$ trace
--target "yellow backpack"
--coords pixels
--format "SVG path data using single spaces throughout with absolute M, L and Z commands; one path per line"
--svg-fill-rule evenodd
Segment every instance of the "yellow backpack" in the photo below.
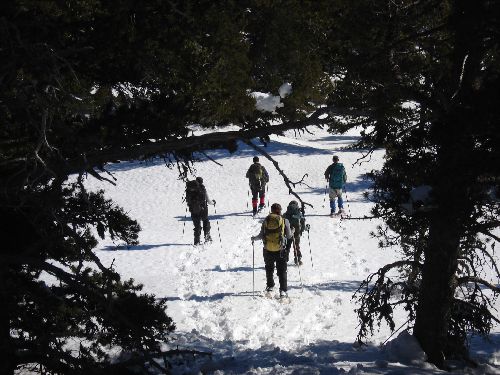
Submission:
M 266 250 L 271 251 L 280 251 L 284 246 L 285 223 L 284 218 L 279 215 L 270 213 L 266 218 L 263 225 L 264 227 L 264 246 Z

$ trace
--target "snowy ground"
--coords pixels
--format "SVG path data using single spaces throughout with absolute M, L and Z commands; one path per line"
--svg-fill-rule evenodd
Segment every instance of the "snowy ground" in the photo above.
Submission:
M 342 149 L 358 139 L 356 132 L 334 136 L 322 130 L 310 128 L 315 134 L 274 136 L 267 150 L 292 180 L 298 182 L 306 172 L 305 182 L 309 185 L 296 188 L 303 198 L 315 207 L 307 210 L 307 221 L 311 226 L 309 247 L 307 232 L 302 238 L 303 264 L 300 270 L 290 263 L 288 269 L 290 304 L 283 304 L 274 299 L 252 298 L 252 245 L 249 237 L 258 233 L 261 219 L 252 219 L 249 208 L 248 185 L 245 175 L 255 152 L 243 144 L 234 155 L 224 151 L 213 151 L 207 154 L 223 166 L 219 166 L 202 154 L 196 166 L 196 175 L 203 177 L 210 196 L 217 201 L 216 211 L 210 205 L 213 243 L 194 247 L 192 225 L 182 200 L 185 184 L 178 179 L 177 171 L 168 169 L 162 161 L 146 163 L 132 162 L 113 165 L 110 169 L 118 180 L 116 187 L 89 178 L 87 186 L 93 189 L 104 188 L 107 196 L 123 207 L 141 224 L 140 245 L 126 249 L 107 240 L 101 242 L 96 252 L 104 264 L 109 265 L 112 261 L 124 278 L 132 278 L 144 284 L 144 290 L 168 301 L 168 314 L 174 319 L 177 328 L 170 346 L 214 352 L 211 360 L 198 360 L 174 369 L 178 373 L 255 374 L 332 374 L 347 372 L 354 374 L 431 374 L 439 371 L 419 361 L 409 364 L 395 362 L 403 356 L 391 357 L 378 347 L 391 335 L 385 326 L 372 338 L 374 344 L 359 349 L 353 346 L 357 330 L 355 305 L 351 299 L 361 280 L 381 266 L 397 258 L 396 251 L 380 250 L 369 234 L 380 223 L 375 220 L 341 221 L 326 216 L 329 210 L 323 175 L 335 152 L 348 171 L 347 209 L 352 216 L 368 215 L 372 206 L 363 196 L 370 184 L 362 177 L 365 173 L 382 165 L 384 152 L 378 150 L 368 162 L 352 166 L 362 153 Z M 473 347 L 476 356 L 490 365 L 484 365 L 475 373 L 500 373 L 500 327 L 496 326 L 490 344 L 475 339 Z M 260 158 L 270 175 L 269 193 L 266 201 L 279 203 L 285 207 L 292 198 L 282 179 L 269 161 Z M 261 243 L 255 245 L 255 285 L 258 292 L 266 286 Z M 401 313 L 396 321 L 398 328 L 405 320 Z M 409 344 L 405 342 L 403 351 L 409 351 Z M 415 360 L 419 353 L 412 353 Z

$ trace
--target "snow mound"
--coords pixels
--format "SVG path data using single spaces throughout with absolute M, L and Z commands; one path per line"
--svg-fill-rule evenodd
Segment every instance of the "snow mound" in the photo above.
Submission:
M 385 345 L 384 350 L 390 362 L 399 362 L 403 364 L 409 364 L 421 367 L 425 367 L 427 358 L 425 352 L 421 348 L 416 338 L 405 330 L 398 335 L 395 339 L 390 341 Z

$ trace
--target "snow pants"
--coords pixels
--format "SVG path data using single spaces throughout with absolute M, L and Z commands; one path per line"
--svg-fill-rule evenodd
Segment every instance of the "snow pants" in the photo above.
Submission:
M 329 191 L 329 195 L 330 203 L 331 213 L 335 213 L 336 209 L 336 203 L 335 199 L 337 198 L 338 199 L 338 203 L 339 209 L 343 209 L 343 204 L 342 189 L 336 189 L 330 188 Z
M 209 237 L 211 228 L 210 223 L 208 217 L 208 208 L 206 208 L 197 213 L 191 213 L 191 217 L 194 225 L 194 244 L 196 245 L 200 243 L 200 237 L 203 224 L 203 230 L 205 238 Z
M 261 208 L 265 206 L 265 185 L 261 187 L 250 186 L 250 187 L 252 194 L 252 206 L 254 213 L 258 210 L 257 209 L 258 203 Z
M 264 260 L 265 264 L 267 287 L 274 287 L 275 284 L 274 279 L 274 268 L 276 262 L 276 266 L 280 288 L 281 291 L 287 291 L 287 262 L 286 257 L 283 251 L 269 251 L 265 249 L 263 251 Z

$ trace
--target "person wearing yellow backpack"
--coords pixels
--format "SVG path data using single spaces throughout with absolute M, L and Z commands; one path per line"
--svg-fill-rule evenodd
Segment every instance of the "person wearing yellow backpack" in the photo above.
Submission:
M 282 209 L 280 204 L 274 202 L 271 207 L 271 213 L 265 218 L 261 227 L 260 233 L 256 236 L 251 237 L 252 243 L 256 240 L 262 239 L 264 244 L 263 251 L 263 255 L 265 264 L 266 276 L 266 293 L 270 294 L 273 290 L 275 285 L 274 280 L 274 269 L 276 265 L 280 288 L 280 298 L 284 298 L 288 297 L 287 292 L 287 265 L 288 257 L 285 250 L 286 245 L 286 241 L 292 238 L 294 232 L 291 228 L 288 220 L 281 216 Z

